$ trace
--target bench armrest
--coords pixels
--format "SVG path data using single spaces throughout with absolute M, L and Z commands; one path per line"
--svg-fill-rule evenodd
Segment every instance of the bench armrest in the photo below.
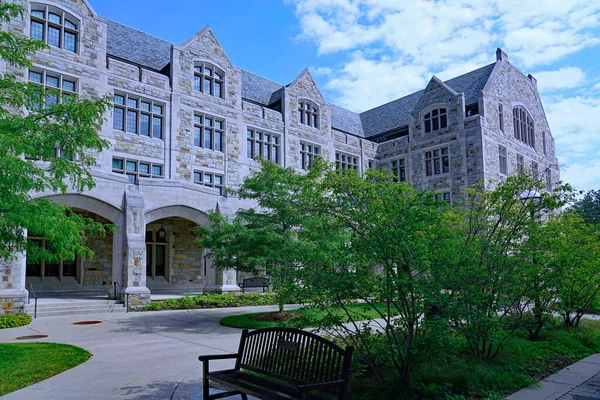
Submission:
M 320 390 L 328 388 L 332 388 L 344 385 L 347 382 L 344 380 L 337 380 L 339 381 L 326 382 L 314 384 L 300 385 L 298 385 L 298 389 L 303 393 L 312 391 L 313 390 Z
M 207 355 L 200 355 L 198 358 L 199 361 L 203 362 L 211 360 L 218 360 L 229 359 L 238 358 L 239 354 L 235 353 L 237 354 L 227 354 Z

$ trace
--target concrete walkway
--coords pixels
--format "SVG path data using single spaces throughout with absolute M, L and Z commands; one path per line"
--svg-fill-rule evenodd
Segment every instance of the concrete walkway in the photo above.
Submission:
M 77 367 L 31 386 L 4 396 L 5 400 L 68 399 L 140 399 L 145 400 L 164 399 L 187 400 L 191 398 L 201 400 L 201 364 L 197 359 L 200 354 L 231 353 L 237 351 L 241 330 L 219 326 L 218 321 L 224 316 L 243 313 L 276 310 L 275 306 L 220 309 L 149 312 L 137 313 L 83 315 L 39 318 L 26 327 L 0 330 L 0 342 L 23 342 L 15 339 L 20 336 L 40 334 L 48 335 L 43 341 L 71 344 L 84 348 L 93 354 L 91 359 Z M 232 361 L 222 360 L 210 364 L 216 369 L 232 367 Z M 102 321 L 95 325 L 73 325 L 74 322 L 90 320 Z
M 558 372 L 539 382 L 539 387 L 526 388 L 506 398 L 508 400 L 587 400 L 600 399 L 600 354 L 595 354 L 584 359 Z

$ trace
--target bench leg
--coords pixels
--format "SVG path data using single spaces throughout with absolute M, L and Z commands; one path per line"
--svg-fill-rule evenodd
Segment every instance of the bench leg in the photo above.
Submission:
M 243 393 L 241 393 L 242 400 L 248 400 L 247 394 Z
M 209 392 L 209 385 L 208 374 L 209 362 L 207 361 L 203 361 L 203 385 L 202 389 L 203 395 L 203 400 L 208 400 L 210 399 Z

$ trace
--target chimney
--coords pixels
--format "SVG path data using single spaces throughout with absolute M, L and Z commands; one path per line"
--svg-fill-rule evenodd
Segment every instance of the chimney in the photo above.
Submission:
M 529 74 L 527 76 L 537 89 L 537 80 L 533 75 Z
M 498 48 L 496 52 L 496 57 L 497 61 L 503 61 L 508 62 L 508 55 L 500 48 Z

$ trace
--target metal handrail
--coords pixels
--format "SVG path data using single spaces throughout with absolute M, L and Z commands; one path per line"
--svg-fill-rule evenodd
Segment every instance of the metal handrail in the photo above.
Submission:
M 34 298 L 34 319 L 38 318 L 37 317 L 37 312 L 38 298 L 37 294 L 36 294 L 32 284 L 30 283 L 28 283 L 28 293 L 29 291 L 28 300 L 28 304 L 30 304 L 30 299 L 32 295 Z
M 118 282 L 113 282 L 114 290 L 114 298 L 116 301 L 117 297 L 117 285 L 119 288 L 119 299 L 121 293 L 125 293 L 126 303 L 126 313 L 130 312 L 129 311 L 129 295 Z

